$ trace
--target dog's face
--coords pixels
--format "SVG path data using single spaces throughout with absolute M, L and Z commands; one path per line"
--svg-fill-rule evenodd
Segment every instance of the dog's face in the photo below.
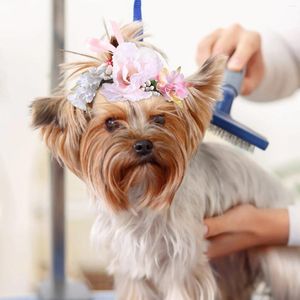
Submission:
M 93 117 L 81 139 L 80 154 L 81 169 L 83 178 L 96 193 L 104 196 L 113 207 L 122 209 L 127 208 L 129 199 L 133 201 L 135 206 L 147 206 L 159 208 L 171 203 L 174 195 L 182 180 L 188 160 L 202 136 L 208 117 L 205 113 L 201 116 L 201 124 L 191 120 L 189 114 L 171 103 L 166 102 L 162 97 L 155 97 L 137 102 L 131 102 L 112 104 L 99 95 L 93 107 Z
M 199 71 L 187 80 L 190 84 L 188 96 L 180 107 L 173 102 L 168 102 L 161 96 L 154 96 L 148 99 L 135 102 L 125 101 L 111 103 L 99 91 L 95 99 L 87 112 L 74 107 L 63 95 L 38 99 L 32 104 L 33 123 L 36 128 L 40 128 L 43 136 L 52 153 L 87 184 L 90 191 L 97 198 L 104 199 L 111 209 L 115 211 L 127 209 L 132 205 L 136 208 L 147 207 L 161 209 L 169 206 L 184 176 L 189 160 L 199 145 L 210 121 L 213 102 L 219 95 L 219 87 L 223 73 L 224 59 L 211 59 L 205 63 Z

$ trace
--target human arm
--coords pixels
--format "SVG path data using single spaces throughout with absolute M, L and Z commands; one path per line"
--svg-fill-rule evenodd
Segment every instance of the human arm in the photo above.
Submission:
M 291 246 L 300 246 L 300 205 L 295 205 L 291 206 L 287 209 L 268 208 L 264 209 L 260 209 L 248 204 L 244 204 L 235 207 L 220 216 L 206 219 L 204 222 L 207 228 L 206 237 L 210 242 L 207 253 L 210 258 L 215 258 L 223 256 L 242 250 L 258 246 L 275 245 L 286 245 L 287 243 Z

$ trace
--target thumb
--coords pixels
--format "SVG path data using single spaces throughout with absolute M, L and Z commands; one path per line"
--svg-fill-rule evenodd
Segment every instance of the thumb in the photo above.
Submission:
M 210 238 L 227 232 L 227 220 L 226 215 L 222 215 L 220 216 L 214 217 L 205 219 L 204 222 L 206 228 L 205 232 L 206 230 L 205 236 L 206 238 Z

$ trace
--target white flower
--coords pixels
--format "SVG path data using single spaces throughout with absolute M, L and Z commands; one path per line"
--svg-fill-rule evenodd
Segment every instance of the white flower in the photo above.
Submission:
M 106 65 L 102 65 L 97 68 L 92 68 L 85 72 L 81 74 L 75 86 L 67 97 L 68 100 L 76 107 L 83 110 L 86 110 L 86 104 L 91 103 L 96 95 L 98 89 L 102 80 L 103 80 L 103 75 L 106 69 Z

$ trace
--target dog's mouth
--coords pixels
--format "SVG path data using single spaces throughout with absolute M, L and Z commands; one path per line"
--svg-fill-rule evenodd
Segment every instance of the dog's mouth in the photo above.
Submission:
M 127 175 L 131 173 L 134 169 L 144 168 L 148 166 L 153 166 L 157 168 L 161 168 L 161 166 L 158 161 L 153 154 L 149 154 L 149 155 L 144 156 L 136 160 L 129 165 L 128 165 L 121 170 L 121 177 L 123 181 Z
M 154 165 L 159 165 L 159 164 L 154 155 L 149 155 L 145 156 L 139 159 L 138 164 L 136 164 L 140 166 L 143 165 L 151 164 Z

